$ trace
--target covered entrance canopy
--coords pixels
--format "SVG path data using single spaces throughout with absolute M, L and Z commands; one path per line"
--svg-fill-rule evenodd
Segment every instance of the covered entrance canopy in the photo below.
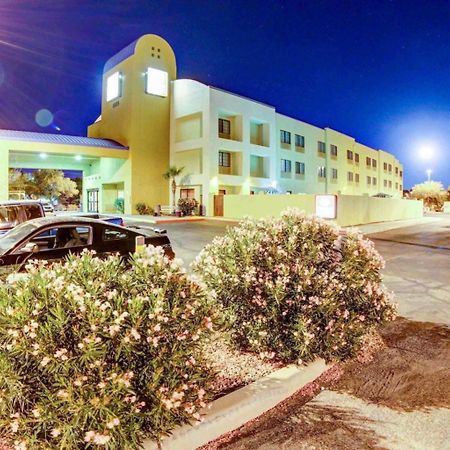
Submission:
M 83 137 L 7 130 L 0 130 L 0 200 L 7 200 L 9 195 L 8 180 L 8 174 L 9 168 L 75 170 L 83 173 L 83 207 L 87 210 L 87 190 L 98 190 L 98 198 L 99 210 L 103 210 L 102 196 L 105 186 L 108 193 L 107 204 L 111 204 L 110 185 L 119 185 L 123 187 L 120 193 L 126 198 L 131 176 L 129 168 L 129 149 L 112 140 Z

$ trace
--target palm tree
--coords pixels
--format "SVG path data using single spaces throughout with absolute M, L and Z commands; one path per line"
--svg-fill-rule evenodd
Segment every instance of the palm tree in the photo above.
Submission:
M 176 177 L 180 176 L 184 170 L 184 167 L 179 168 L 175 166 L 170 166 L 168 170 L 163 174 L 163 177 L 168 180 L 172 180 L 171 186 L 172 190 L 173 198 L 173 204 L 174 210 L 176 205 L 175 200 L 176 190 L 177 188 Z

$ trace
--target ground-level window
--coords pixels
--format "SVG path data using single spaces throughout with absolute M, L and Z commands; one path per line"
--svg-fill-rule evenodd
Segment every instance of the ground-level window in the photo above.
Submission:
M 185 199 L 194 199 L 195 197 L 195 189 L 191 188 L 180 189 L 180 198 Z
M 88 212 L 96 213 L 99 212 L 99 202 L 98 198 L 99 190 L 97 189 L 89 189 L 91 190 L 87 190 L 87 208 Z

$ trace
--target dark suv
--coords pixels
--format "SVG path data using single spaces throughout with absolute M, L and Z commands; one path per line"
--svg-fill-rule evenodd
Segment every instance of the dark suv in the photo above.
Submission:
M 44 209 L 42 205 L 39 201 L 25 200 L 12 200 L 0 202 L 0 235 L 5 233 L 19 224 L 29 220 L 38 218 L 45 217 Z

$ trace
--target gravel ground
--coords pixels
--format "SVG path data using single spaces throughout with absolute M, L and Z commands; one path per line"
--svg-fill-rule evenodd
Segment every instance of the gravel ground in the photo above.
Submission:
M 225 338 L 218 334 L 213 341 L 205 348 L 205 356 L 217 372 L 217 377 L 212 388 L 213 392 L 217 398 L 248 384 L 282 367 L 282 363 L 267 360 L 262 358 L 258 355 L 242 352 L 232 349 Z

